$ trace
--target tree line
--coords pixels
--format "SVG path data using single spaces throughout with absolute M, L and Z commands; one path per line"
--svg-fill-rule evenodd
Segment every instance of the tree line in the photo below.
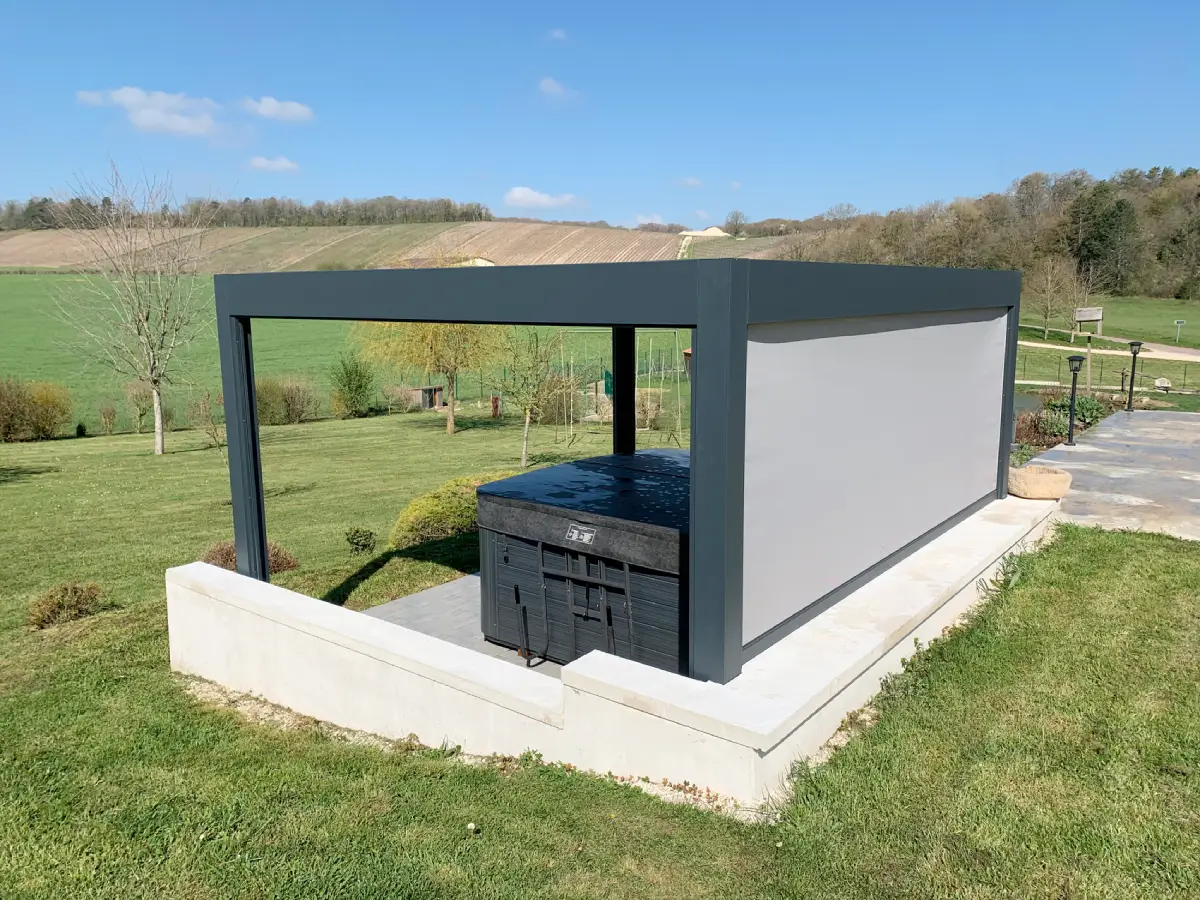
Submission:
M 424 223 L 490 221 L 494 217 L 488 206 L 478 203 L 459 203 L 446 198 L 416 199 L 385 196 L 359 200 L 316 201 L 310 204 L 288 198 L 249 198 L 221 201 L 205 198 L 190 198 L 178 207 L 166 206 L 161 211 L 164 217 L 180 224 L 202 219 L 217 227 L 252 227 L 415 224 Z M 60 228 L 69 223 L 91 218 L 102 220 L 113 215 L 114 199 L 108 196 L 76 197 L 64 202 L 47 197 L 32 198 L 25 202 L 9 200 L 0 209 L 0 230 L 30 229 L 35 230 Z
M 1101 181 L 1081 169 L 1060 174 L 1033 173 L 1015 181 L 1007 191 L 945 203 L 935 202 L 883 214 L 863 213 L 844 203 L 824 214 L 807 220 L 770 219 L 742 226 L 746 235 L 792 235 L 779 252 L 781 257 L 795 259 L 1022 270 L 1028 276 L 1049 266 L 1061 270 L 1064 265 L 1093 293 L 1138 294 L 1200 299 L 1200 170 L 1192 166 L 1181 170 L 1155 167 L 1148 170 L 1129 169 Z

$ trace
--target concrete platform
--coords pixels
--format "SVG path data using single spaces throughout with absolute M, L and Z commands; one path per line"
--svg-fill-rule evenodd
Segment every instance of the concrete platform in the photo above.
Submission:
M 1200 414 L 1168 411 L 1135 410 L 1117 412 L 1076 438 L 1076 447 L 1058 445 L 1030 462 L 1062 468 L 1072 474 L 1072 487 L 1061 504 L 1060 519 L 1112 529 L 1133 529 L 1166 533 L 1185 539 L 1200 540 Z
M 533 661 L 529 667 L 516 651 L 485 641 L 481 631 L 481 588 L 479 575 L 464 576 L 453 581 L 361 611 L 365 615 L 405 627 L 440 640 L 556 678 L 560 677 L 561 665 L 549 661 Z
M 989 577 L 1006 554 L 1024 551 L 1043 531 L 1058 504 L 1010 498 L 987 505 L 746 663 L 740 675 L 727 684 L 697 681 L 596 650 L 561 668 L 558 678 L 518 665 L 481 641 L 467 648 L 479 626 L 474 579 L 461 579 L 411 602 L 365 615 L 200 562 L 166 572 L 171 663 L 174 670 L 202 677 L 341 726 L 396 739 L 415 734 L 424 745 L 457 744 L 469 753 L 518 755 L 528 749 L 586 770 L 700 785 L 750 806 L 780 792 L 794 760 L 815 754 L 850 711 L 862 707 L 877 691 L 882 678 L 900 669 L 916 638 L 923 644 L 938 636 L 978 599 L 978 580 Z M 450 636 L 436 638 L 415 625 Z M 409 622 L 399 625 L 379 613 Z

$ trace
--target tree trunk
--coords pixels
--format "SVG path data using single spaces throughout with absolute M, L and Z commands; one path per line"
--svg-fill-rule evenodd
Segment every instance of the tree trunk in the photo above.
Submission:
M 164 455 L 164 428 L 161 389 L 159 386 L 152 386 L 155 437 L 154 442 L 154 451 L 155 455 Z
M 446 430 L 448 434 L 455 434 L 455 399 L 454 388 L 455 378 L 451 374 L 448 378 L 447 391 L 448 405 L 447 409 Z
M 526 406 L 525 411 L 523 439 L 521 457 L 521 468 L 524 469 L 527 465 L 527 454 L 529 433 L 531 421 L 531 408 Z
M 1048 340 L 1049 334 L 1049 320 L 1047 319 L 1044 323 L 1044 328 L 1043 341 Z

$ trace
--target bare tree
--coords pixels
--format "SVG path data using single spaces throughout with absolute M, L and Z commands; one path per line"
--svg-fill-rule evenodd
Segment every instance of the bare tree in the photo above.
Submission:
M 171 383 L 178 367 L 177 353 L 210 326 L 215 312 L 210 279 L 197 275 L 196 267 L 212 214 L 208 206 L 194 204 L 187 208 L 175 205 L 169 180 L 144 175 L 131 185 L 125 182 L 114 164 L 106 184 L 99 186 L 86 181 L 78 185 L 70 201 L 59 205 L 60 225 L 69 229 L 88 256 L 84 271 L 60 290 L 56 298 L 59 316 L 80 334 L 79 351 L 116 372 L 144 384 L 152 394 L 155 431 L 154 454 L 164 453 L 163 387 Z
M 541 409 L 556 396 L 551 378 L 553 363 L 562 345 L 562 334 L 541 335 L 538 329 L 530 327 L 513 327 L 508 330 L 502 352 L 503 368 L 494 385 L 506 399 L 522 409 L 524 417 L 521 458 L 521 469 L 527 466 L 529 432 L 534 413 Z
M 738 237 L 744 232 L 747 221 L 746 215 L 741 211 L 735 209 L 729 213 L 725 221 L 724 228 L 725 232 L 734 237 Z
M 839 229 L 848 226 L 853 219 L 860 215 L 860 210 L 852 204 L 847 202 L 842 202 L 832 206 L 825 212 L 823 217 Z
M 1077 276 L 1073 261 L 1061 256 L 1040 257 L 1023 279 L 1023 307 L 1034 314 L 1043 325 L 1043 338 L 1048 340 L 1051 323 L 1058 321 L 1069 323 L 1072 318 L 1077 288 Z

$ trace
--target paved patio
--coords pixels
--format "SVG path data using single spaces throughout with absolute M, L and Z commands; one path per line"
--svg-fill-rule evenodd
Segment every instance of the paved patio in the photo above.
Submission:
M 519 657 L 516 651 L 485 641 L 481 631 L 481 617 L 480 580 L 478 575 L 467 575 L 453 581 L 362 611 L 365 615 L 384 620 L 515 665 L 525 667 L 525 660 Z M 529 670 L 556 678 L 560 677 L 561 666 L 550 661 L 535 661 Z
M 1071 489 L 1061 504 L 1060 519 L 1112 529 L 1133 529 L 1162 532 L 1191 540 L 1200 540 L 1200 414 L 1177 412 L 1140 410 L 1131 413 L 1117 412 L 1093 428 L 1077 436 L 1075 447 L 1057 446 L 1030 462 L 1058 467 L 1070 472 L 1073 478 Z

